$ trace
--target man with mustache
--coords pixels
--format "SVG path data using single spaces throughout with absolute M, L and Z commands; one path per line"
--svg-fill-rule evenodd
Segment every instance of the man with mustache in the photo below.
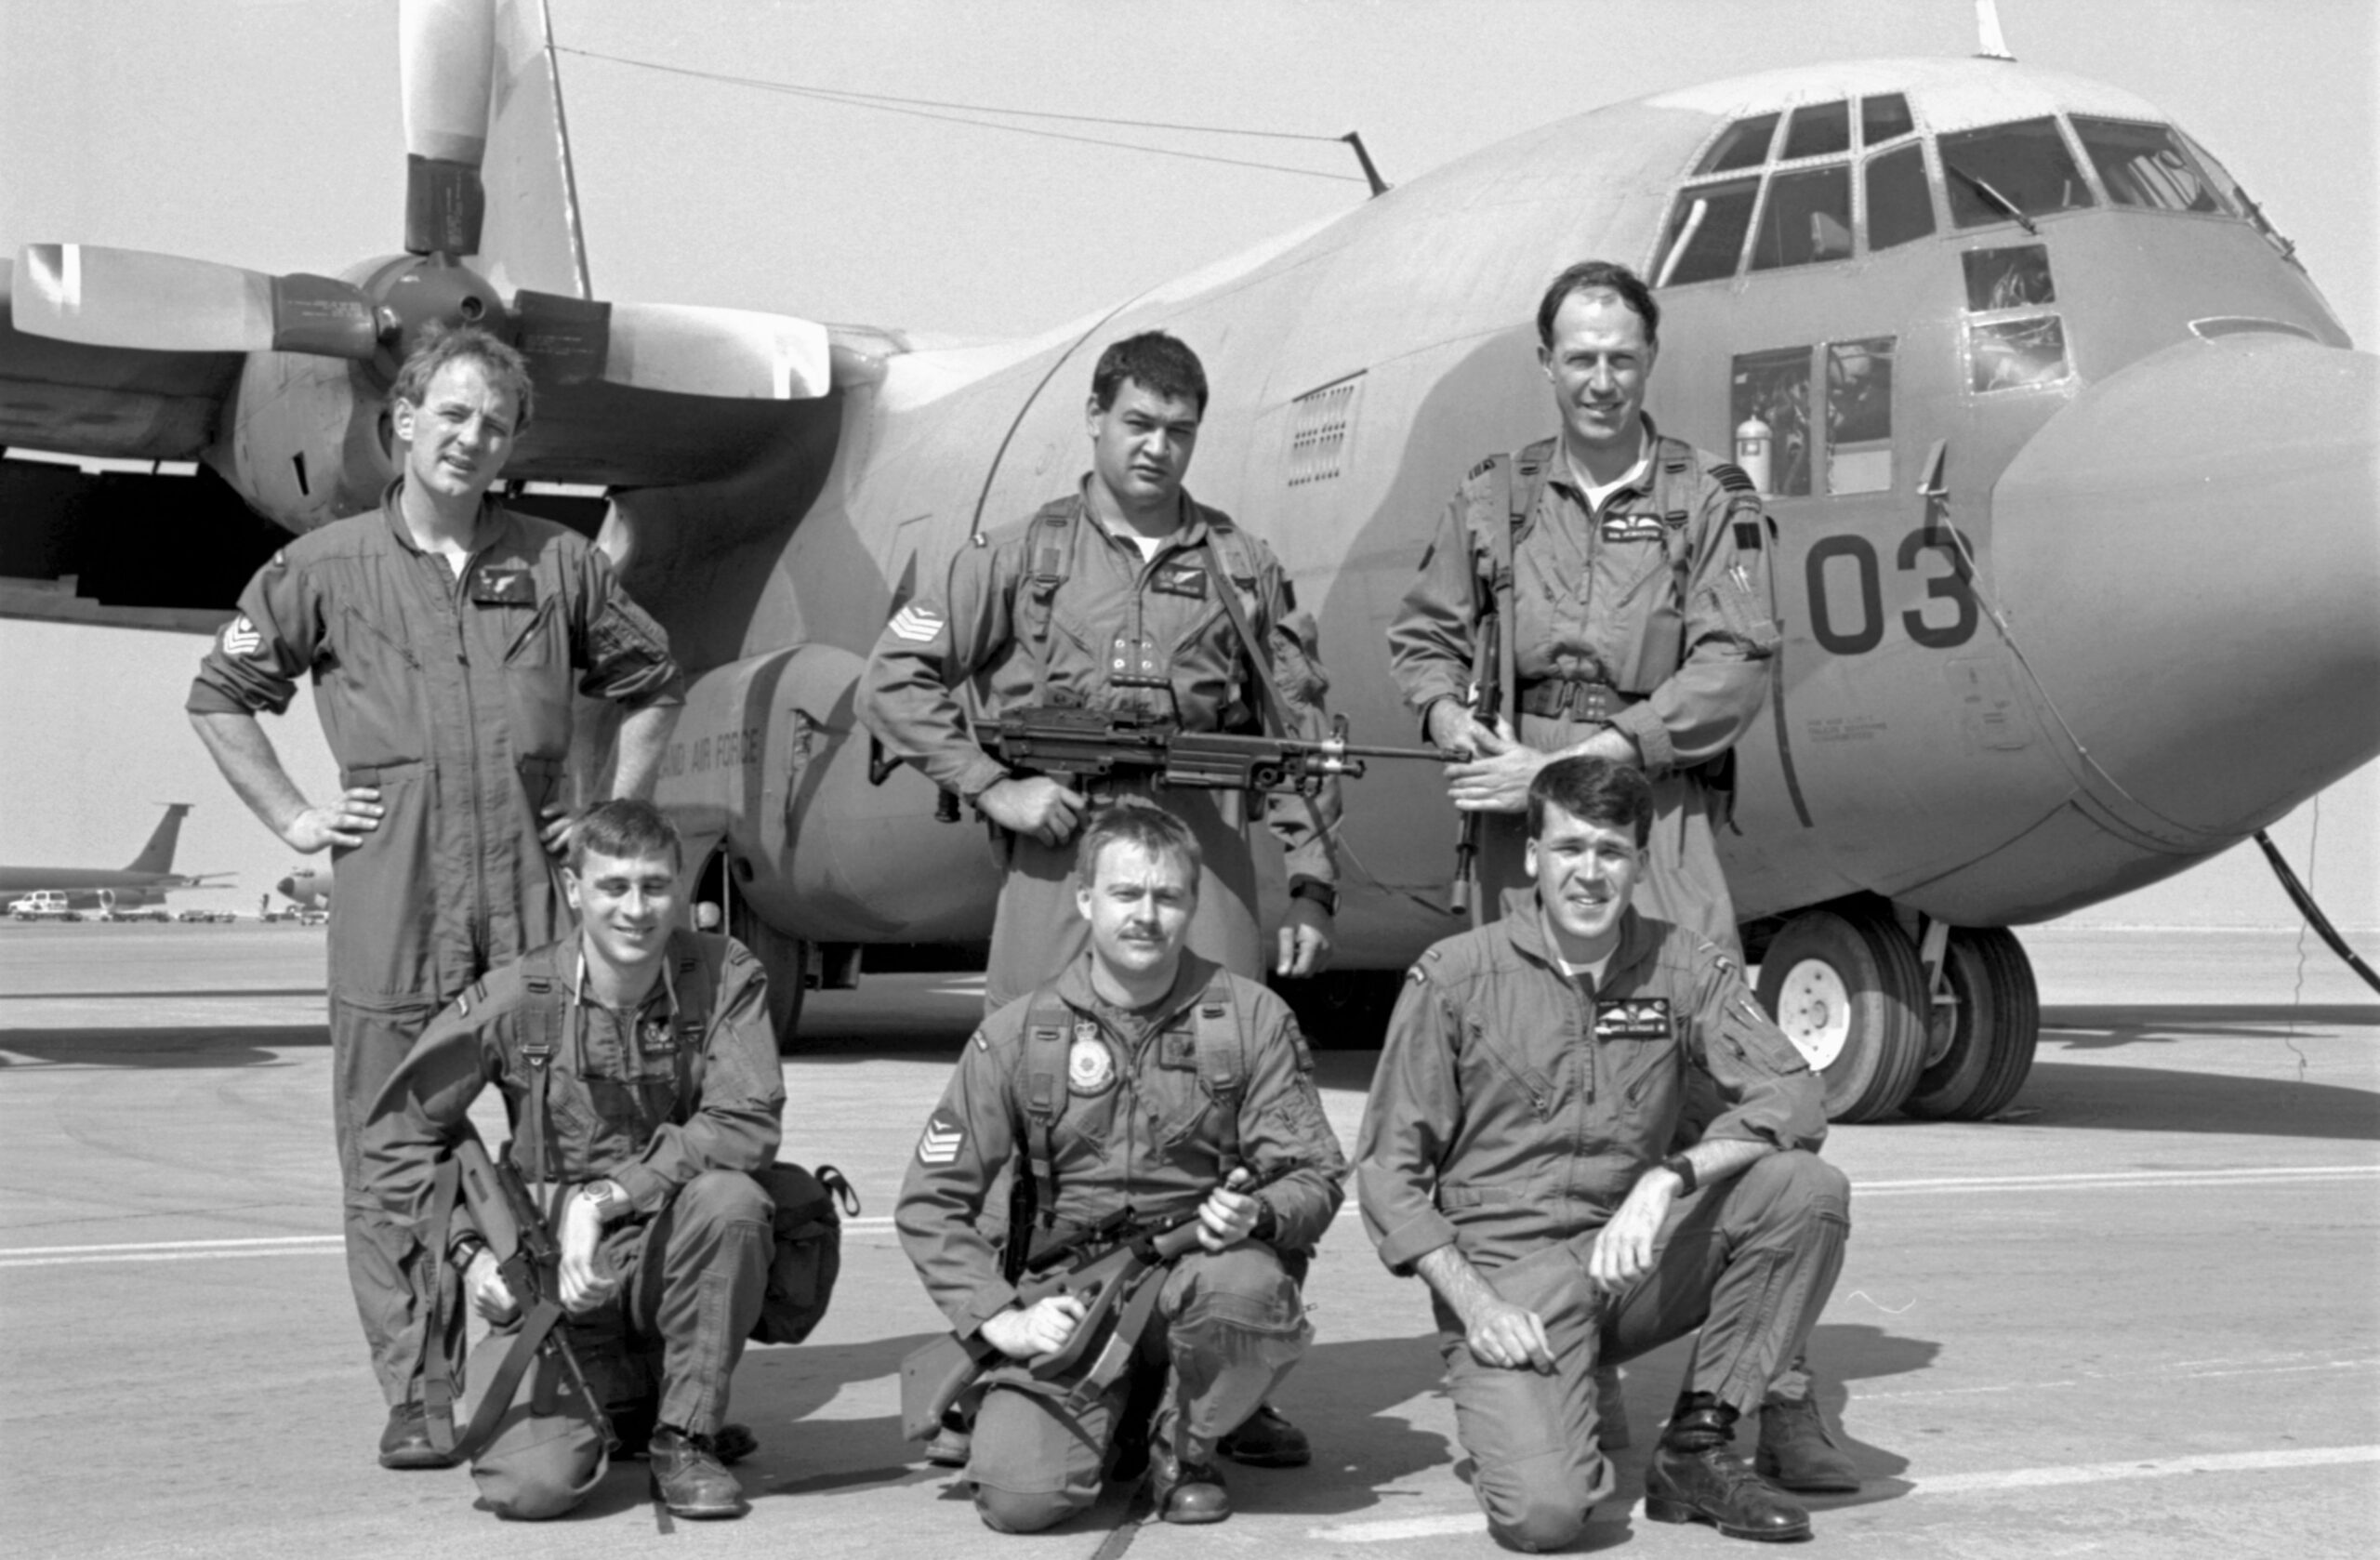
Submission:
M 979 1401 L 966 1468 L 980 1517 L 998 1532 L 1038 1532 L 1083 1511 L 1096 1500 L 1137 1382 L 1156 1398 L 1146 1468 L 1155 1514 L 1171 1524 L 1221 1522 L 1232 1505 L 1212 1457 L 1218 1442 L 1285 1377 L 1313 1336 L 1288 1259 L 1316 1245 L 1340 1207 L 1344 1160 L 1312 1080 L 1312 1059 L 1285 1004 L 1263 987 L 1186 948 L 1205 876 L 1193 829 L 1168 812 L 1133 800 L 1094 813 L 1078 843 L 1077 909 L 1090 945 L 1053 979 L 987 1017 L 967 1046 L 909 1165 L 895 1218 L 905 1249 L 961 1341 L 994 1362 L 970 1392 Z M 1123 1375 L 1090 1379 L 1091 1357 L 1044 1381 L 1028 1365 L 1066 1346 L 1087 1317 L 1082 1301 L 1057 1293 L 1022 1306 L 1016 1282 L 1124 1210 L 1156 1216 L 1196 1209 L 1197 1246 L 1159 1271 L 1154 1310 Z M 1004 1251 L 985 1233 L 985 1200 L 1010 1168 L 1035 1189 L 1036 1218 L 1008 1231 Z M 1094 1338 L 1091 1356 L 1118 1345 Z

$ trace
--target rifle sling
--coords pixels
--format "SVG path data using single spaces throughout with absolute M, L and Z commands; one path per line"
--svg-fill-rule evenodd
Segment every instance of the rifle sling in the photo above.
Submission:
M 1223 611 L 1250 662 L 1251 677 L 1259 691 L 1260 718 L 1272 736 L 1297 736 L 1299 727 L 1274 681 L 1271 656 L 1258 638 L 1233 581 L 1218 562 L 1211 541 L 1199 549 L 1199 555 Z

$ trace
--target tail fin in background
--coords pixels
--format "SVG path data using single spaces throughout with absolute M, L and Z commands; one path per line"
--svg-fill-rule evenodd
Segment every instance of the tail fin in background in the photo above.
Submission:
M 584 299 L 593 298 L 546 0 L 494 0 L 494 55 L 485 157 L 481 170 L 486 199 L 481 261 L 491 282 L 508 293 L 522 287 Z
M 170 873 L 178 844 L 178 835 L 183 818 L 192 809 L 192 803 L 165 804 L 165 814 L 140 853 L 124 870 L 131 872 Z

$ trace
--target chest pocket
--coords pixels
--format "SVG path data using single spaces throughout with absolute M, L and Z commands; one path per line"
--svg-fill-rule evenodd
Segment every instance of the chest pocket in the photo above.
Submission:
M 626 1134 L 640 1149 L 656 1128 L 677 1118 L 685 1054 L 690 1046 L 699 1047 L 700 1034 L 681 1035 L 666 1017 L 640 1017 L 627 1025 L 589 1016 L 582 1028 L 581 1082 L 600 1126 Z
M 1610 1095 L 1621 1108 L 1639 1116 L 1666 1111 L 1682 1083 L 1682 1058 L 1674 1014 L 1665 998 L 1600 999 L 1595 1006 L 1595 1048 L 1604 1068 Z
M 1516 1057 L 1492 1035 L 1482 1015 L 1466 1011 L 1461 1019 L 1463 1083 L 1466 1095 L 1492 1097 L 1501 1094 L 1523 1104 L 1540 1120 L 1550 1118 L 1555 1110 L 1558 1091 L 1553 1079 Z

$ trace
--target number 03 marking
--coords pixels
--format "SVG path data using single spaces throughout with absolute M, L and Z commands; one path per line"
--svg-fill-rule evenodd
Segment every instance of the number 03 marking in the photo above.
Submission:
M 1885 628 L 1879 558 L 1864 536 L 1843 535 L 1821 538 L 1810 548 L 1805 563 L 1805 584 L 1813 635 L 1822 648 L 1837 655 L 1856 655 L 1873 650 L 1882 641 Z M 1897 548 L 1897 568 L 1904 574 L 1919 570 L 1924 555 L 1930 553 L 1944 571 L 1924 575 L 1926 604 L 1902 612 L 1900 625 L 1912 641 L 1928 649 L 1948 649 L 1965 643 L 1975 633 L 1980 615 L 1964 555 L 1946 532 L 1922 526 L 1904 536 Z M 1837 623 L 1828 589 L 1829 566 L 1840 560 L 1851 564 L 1858 615 L 1856 622 Z M 1927 613 L 1937 602 L 1950 604 L 1949 621 L 1929 621 Z

